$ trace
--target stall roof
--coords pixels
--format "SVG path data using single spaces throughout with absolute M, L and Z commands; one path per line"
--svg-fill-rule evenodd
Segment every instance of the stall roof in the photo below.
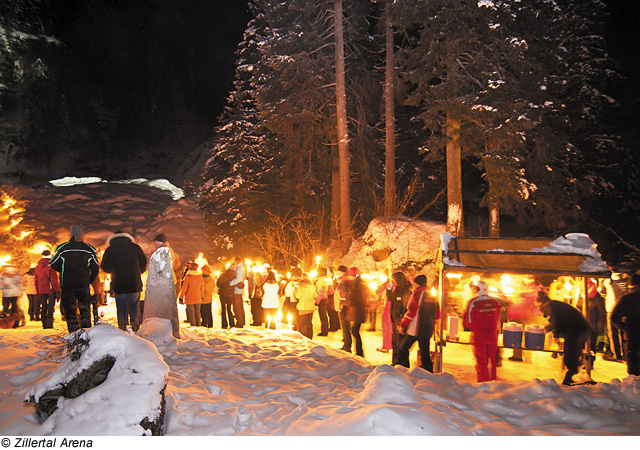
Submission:
M 456 237 L 444 232 L 441 236 L 440 250 L 438 257 L 444 271 L 508 272 L 513 273 L 546 273 L 579 276 L 606 277 L 611 273 L 596 249 L 596 245 L 586 234 L 574 233 L 552 240 L 544 238 L 476 238 Z

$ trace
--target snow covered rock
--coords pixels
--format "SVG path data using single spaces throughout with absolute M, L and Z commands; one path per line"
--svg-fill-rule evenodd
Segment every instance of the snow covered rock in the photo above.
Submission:
M 388 268 L 392 269 L 414 265 L 419 269 L 433 261 L 436 257 L 440 242 L 440 235 L 445 232 L 446 224 L 439 222 L 427 221 L 401 216 L 399 217 L 378 217 L 371 222 L 363 236 L 353 242 L 349 251 L 341 260 L 340 264 L 350 267 L 356 267 L 365 272 L 374 272 L 383 271 Z
M 160 353 L 151 342 L 124 332 L 109 324 L 99 324 L 91 328 L 69 335 L 68 339 L 74 346 L 70 354 L 50 377 L 32 387 L 24 400 L 34 402 L 44 430 L 53 435 L 162 435 L 165 405 L 164 391 L 167 384 L 169 369 Z

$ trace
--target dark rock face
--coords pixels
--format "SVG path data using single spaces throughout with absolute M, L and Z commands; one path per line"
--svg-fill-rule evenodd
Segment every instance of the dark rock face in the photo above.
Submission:
M 95 387 L 103 383 L 106 379 L 108 374 L 115 362 L 115 358 L 106 355 L 102 360 L 94 362 L 91 367 L 80 373 L 66 385 L 60 388 L 49 391 L 42 395 L 39 400 L 35 405 L 36 410 L 40 423 L 44 422 L 57 408 L 58 397 L 71 398 L 75 398 Z

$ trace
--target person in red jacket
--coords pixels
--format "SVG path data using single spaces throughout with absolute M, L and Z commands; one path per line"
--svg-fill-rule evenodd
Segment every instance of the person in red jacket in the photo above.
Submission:
M 35 281 L 37 292 L 37 305 L 41 308 L 39 315 L 43 325 L 43 329 L 49 329 L 53 328 L 54 320 L 54 312 L 56 300 L 60 298 L 60 289 L 58 273 L 49 266 L 51 252 L 49 250 L 45 250 L 35 269 Z
M 496 361 L 498 346 L 498 336 L 500 316 L 500 304 L 498 300 L 488 296 L 486 282 L 480 281 L 477 285 L 471 284 L 472 291 L 475 291 L 475 296 L 469 300 L 466 306 L 463 318 L 463 326 L 471 330 L 471 340 L 476 360 L 477 382 L 496 380 Z M 488 365 L 491 360 L 491 369 L 490 371 Z
M 409 358 L 411 348 L 417 340 L 420 351 L 421 367 L 427 371 L 433 373 L 433 364 L 430 354 L 430 340 L 434 333 L 436 321 L 440 318 L 439 303 L 428 296 L 427 289 L 427 279 L 425 275 L 419 275 L 413 280 L 417 286 L 410 297 L 405 314 L 397 328 L 400 335 L 404 335 L 395 358 L 392 362 L 393 365 L 401 365 L 408 368 L 410 367 Z

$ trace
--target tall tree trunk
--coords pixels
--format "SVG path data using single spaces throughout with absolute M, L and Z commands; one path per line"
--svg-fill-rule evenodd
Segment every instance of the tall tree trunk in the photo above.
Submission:
M 395 121 L 394 98 L 395 85 L 394 78 L 394 48 L 393 33 L 390 7 L 394 0 L 386 0 L 385 5 L 386 50 L 385 91 L 385 119 L 386 123 L 385 164 L 385 214 L 389 216 L 395 213 L 396 203 L 395 150 Z
M 500 221 L 499 208 L 494 205 L 490 207 L 490 218 L 489 237 L 500 237 Z
M 345 73 L 343 27 L 342 0 L 335 0 L 334 5 L 335 50 L 336 82 L 337 127 L 339 160 L 340 196 L 340 207 L 339 211 L 340 217 L 340 234 L 341 239 L 347 239 L 350 235 L 351 216 L 350 205 L 350 174 L 349 139 L 347 125 L 346 98 Z
M 340 206 L 340 167 L 339 152 L 337 146 L 333 145 L 331 147 L 331 174 L 332 190 L 331 217 L 330 240 L 336 243 L 339 234 Z
M 448 113 L 446 121 L 447 142 L 446 147 L 447 183 L 447 199 L 448 203 L 447 226 L 446 228 L 447 232 L 455 236 L 464 236 L 463 219 L 462 177 L 461 174 L 461 146 L 459 141 L 460 137 L 460 121 L 451 117 L 451 113 Z

